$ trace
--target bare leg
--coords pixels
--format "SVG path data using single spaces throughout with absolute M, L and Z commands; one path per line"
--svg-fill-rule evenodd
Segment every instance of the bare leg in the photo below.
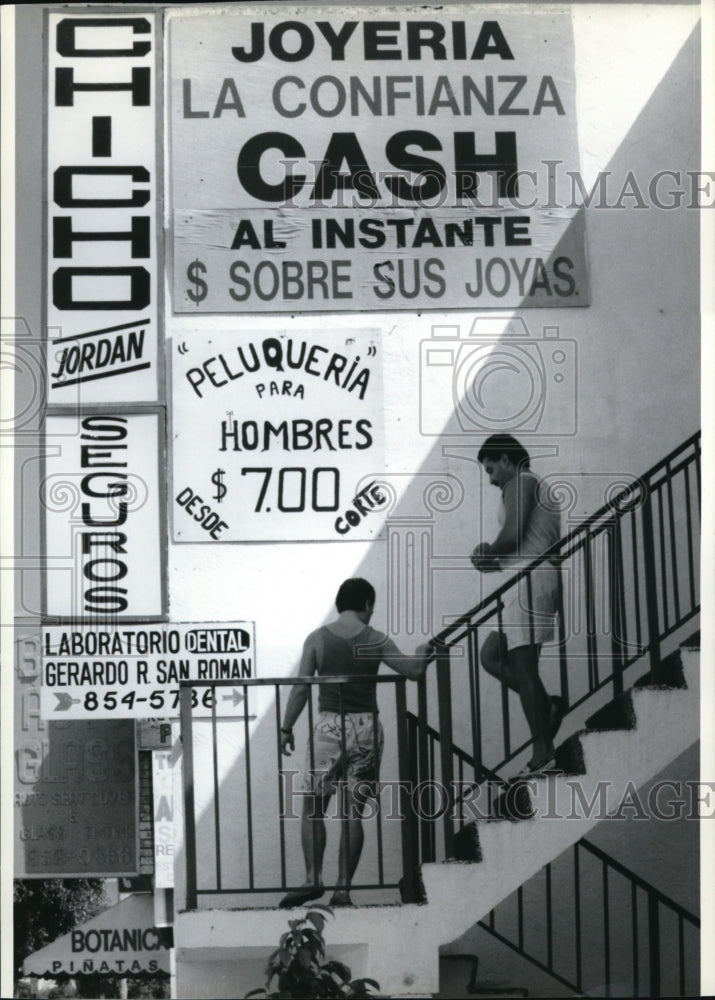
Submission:
M 533 645 L 523 645 L 510 650 L 508 655 L 510 672 L 513 682 L 517 685 L 517 689 L 533 741 L 533 755 L 529 764 L 530 768 L 553 756 L 554 748 L 550 732 L 551 704 L 538 673 L 539 646 Z
M 513 672 L 510 668 L 506 639 L 503 634 L 493 631 L 487 637 L 480 650 L 480 660 L 485 670 L 500 681 L 504 680 L 515 693 L 519 693 L 519 688 L 513 676 Z
M 278 905 L 282 908 L 289 908 L 320 897 L 323 893 L 322 867 L 326 841 L 325 813 L 330 796 L 306 795 L 303 801 L 303 808 L 301 820 L 301 839 L 306 871 L 306 878 L 301 888 L 287 893 Z
M 326 841 L 325 818 L 325 803 L 320 797 L 310 795 L 304 799 L 301 823 L 301 839 L 305 862 L 306 872 L 306 885 L 322 886 L 322 867 Z
M 524 645 L 508 650 L 505 636 L 498 632 L 490 632 L 480 651 L 481 664 L 487 672 L 504 683 L 519 696 L 533 742 L 533 755 L 529 766 L 536 765 L 552 756 L 554 751 L 551 734 L 552 724 L 552 702 L 549 698 L 538 675 L 538 661 L 540 649 L 538 645 Z
M 363 823 L 362 818 L 366 804 L 364 798 L 356 798 L 352 790 L 344 785 L 343 790 L 343 800 L 344 808 L 341 818 L 341 832 L 339 852 L 339 869 L 337 887 L 331 899 L 332 905 L 349 905 L 351 902 L 349 893 L 353 876 L 359 862 L 362 851 L 364 839 Z

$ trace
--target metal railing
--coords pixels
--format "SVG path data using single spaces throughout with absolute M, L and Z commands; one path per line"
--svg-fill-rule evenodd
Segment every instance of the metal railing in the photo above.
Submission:
M 531 743 L 520 706 L 510 698 L 506 681 L 501 684 L 501 717 L 484 716 L 479 652 L 482 640 L 490 631 L 502 631 L 504 604 L 523 579 L 530 605 L 532 577 L 547 560 L 559 567 L 558 640 L 548 652 L 566 716 L 610 685 L 613 697 L 624 692 L 624 671 L 646 656 L 654 680 L 660 676 L 662 642 L 699 613 L 697 528 L 700 512 L 700 436 L 698 432 L 573 530 L 541 556 L 436 635 L 436 698 L 427 698 L 426 680 L 419 681 L 417 724 L 412 723 L 421 780 L 438 781 L 448 799 L 443 810 L 443 846 L 446 857 L 454 857 L 455 745 L 469 747 L 461 753 L 461 766 L 471 765 L 470 779 L 477 783 L 494 778 Z M 424 844 L 430 849 L 420 860 L 434 860 L 435 833 L 422 824 Z M 432 733 L 439 735 L 439 754 L 435 756 Z M 436 719 L 429 715 L 436 699 Z
M 618 996 L 699 996 L 699 919 L 654 886 L 583 838 L 491 911 L 478 925 L 542 970 L 579 995 Z M 556 910 L 559 933 L 554 934 Z
M 317 715 L 313 696 L 317 684 L 338 686 L 341 750 L 344 757 L 347 731 L 342 691 L 346 683 L 367 679 L 378 687 L 393 687 L 396 726 L 391 745 L 386 746 L 383 760 L 392 758 L 392 779 L 387 783 L 396 799 L 388 817 L 392 821 L 390 833 L 399 830 L 400 870 L 387 870 L 382 810 L 371 810 L 366 820 L 374 840 L 370 878 L 353 878 L 352 889 L 398 889 L 405 900 L 417 899 L 417 841 L 416 816 L 409 803 L 412 785 L 408 745 L 405 679 L 404 675 L 363 677 L 348 676 L 272 679 L 181 681 L 180 700 L 183 765 L 187 909 L 196 909 L 198 896 L 272 894 L 294 891 L 302 886 L 303 855 L 300 851 L 300 815 L 305 795 L 299 776 L 302 769 L 301 743 L 306 744 L 305 767 L 312 772 L 315 764 L 314 725 Z M 301 763 L 290 767 L 293 758 L 280 755 L 281 691 L 300 685 L 308 688 L 305 737 L 298 733 L 295 747 Z M 237 722 L 242 734 L 242 773 L 222 774 L 219 733 L 235 745 Z M 219 716 L 218 706 L 225 697 L 241 707 L 240 718 Z M 254 709 L 268 706 L 259 743 L 250 725 L 259 719 Z M 374 711 L 359 714 L 372 717 L 373 753 L 377 756 L 377 721 L 379 717 L 376 698 Z M 197 836 L 203 836 L 213 848 L 203 852 L 202 870 L 198 871 Z M 193 717 L 198 703 L 210 708 L 210 714 L 203 718 Z M 333 801 L 338 811 L 344 782 L 339 780 Z M 206 800 L 206 808 L 199 813 L 196 800 L 198 790 Z M 260 815 L 254 806 L 259 788 L 261 805 Z M 339 887 L 328 880 L 323 884 L 326 891 Z M 326 856 L 326 864 L 334 868 L 337 858 Z M 204 758 L 197 768 L 197 745 Z M 200 727 L 207 731 L 202 741 Z
M 376 690 L 388 683 L 394 685 L 393 782 L 400 807 L 389 831 L 391 842 L 399 830 L 399 871 L 385 871 L 385 859 L 396 853 L 385 850 L 381 808 L 375 810 L 374 849 L 370 851 L 372 877 L 352 883 L 355 889 L 400 889 L 404 901 L 419 899 L 418 864 L 454 856 L 455 833 L 461 823 L 457 788 L 487 781 L 504 784 L 501 769 L 529 746 L 520 705 L 514 715 L 507 685 L 502 683 L 500 718 L 483 711 L 479 649 L 485 633 L 502 628 L 505 598 L 523 579 L 529 595 L 532 575 L 547 558 L 560 568 L 558 639 L 551 664 L 567 714 L 609 687 L 615 697 L 624 691 L 624 671 L 647 655 L 653 678 L 659 678 L 662 643 L 698 613 L 698 550 L 696 539 L 700 492 L 700 437 L 697 433 L 572 531 L 555 546 L 436 636 L 435 696 L 428 696 L 428 679 L 417 682 L 417 714 L 408 713 L 404 676 L 375 676 Z M 297 888 L 302 880 L 299 828 L 297 814 L 289 808 L 296 789 L 285 785 L 287 769 L 280 753 L 281 689 L 305 683 L 309 692 L 305 741 L 312 747 L 315 684 L 343 684 L 356 678 L 335 678 L 278 678 L 231 681 L 185 681 L 181 682 L 187 905 L 192 910 L 201 895 L 277 893 Z M 220 718 L 216 706 L 220 689 L 232 688 L 242 707 L 242 726 L 233 717 Z M 196 807 L 195 727 L 208 727 L 201 768 L 202 807 Z M 203 720 L 192 717 L 192 690 L 210 689 L 211 715 Z M 252 732 L 249 705 L 255 706 L 262 691 L 262 725 Z M 214 844 L 202 853 L 202 872 L 197 871 L 197 834 Z M 242 764 L 236 765 L 236 740 L 242 743 Z M 229 767 L 219 759 L 224 752 L 235 752 Z M 260 783 L 260 815 L 254 810 L 255 793 Z M 437 719 L 429 718 L 436 703 Z M 230 750 L 223 748 L 218 729 Z M 213 859 L 208 872 L 205 856 Z

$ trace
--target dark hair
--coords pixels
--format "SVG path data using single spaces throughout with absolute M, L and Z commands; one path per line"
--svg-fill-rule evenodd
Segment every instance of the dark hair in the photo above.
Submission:
M 504 454 L 517 468 L 530 468 L 530 458 L 526 449 L 510 434 L 494 434 L 487 439 L 480 448 L 478 455 L 479 462 L 483 464 L 487 457 L 496 460 Z
M 376 595 L 374 587 L 366 580 L 362 578 L 351 578 L 346 580 L 340 585 L 335 601 L 336 608 L 339 613 L 346 610 L 353 610 L 357 612 L 365 611 L 366 602 L 374 602 Z

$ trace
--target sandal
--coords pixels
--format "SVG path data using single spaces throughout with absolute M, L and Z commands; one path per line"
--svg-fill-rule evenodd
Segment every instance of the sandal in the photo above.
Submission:
M 341 907 L 352 906 L 354 905 L 347 890 L 336 890 L 333 894 L 330 900 L 330 907 Z
M 538 761 L 530 760 L 526 765 L 525 770 L 530 773 L 538 772 L 543 770 L 545 766 L 555 760 L 555 750 Z
M 307 902 L 320 898 L 325 892 L 324 887 L 305 887 L 305 888 L 289 892 L 279 903 L 279 908 L 291 908 L 302 905 Z

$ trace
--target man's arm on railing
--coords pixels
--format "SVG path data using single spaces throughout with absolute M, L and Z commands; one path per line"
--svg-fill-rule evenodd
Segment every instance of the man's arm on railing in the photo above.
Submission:
M 382 647 L 382 659 L 389 667 L 402 675 L 414 680 L 420 679 L 425 673 L 428 664 L 434 655 L 434 647 L 432 641 L 418 645 L 413 655 L 403 654 L 392 639 L 387 636 Z
M 281 752 L 289 756 L 295 748 L 293 727 L 300 716 L 306 704 L 309 694 L 308 685 L 299 684 L 292 687 L 285 710 L 280 734 Z M 298 676 L 307 677 L 312 676 L 316 673 L 317 665 L 314 634 L 310 634 L 305 641 L 302 652 Z
M 505 485 L 503 492 L 503 499 L 505 511 L 504 523 L 493 543 L 482 543 L 476 547 L 472 555 L 472 564 L 479 570 L 483 572 L 495 571 L 501 568 L 497 556 L 515 554 L 518 550 L 536 499 L 536 481 L 530 476 L 517 475 Z

